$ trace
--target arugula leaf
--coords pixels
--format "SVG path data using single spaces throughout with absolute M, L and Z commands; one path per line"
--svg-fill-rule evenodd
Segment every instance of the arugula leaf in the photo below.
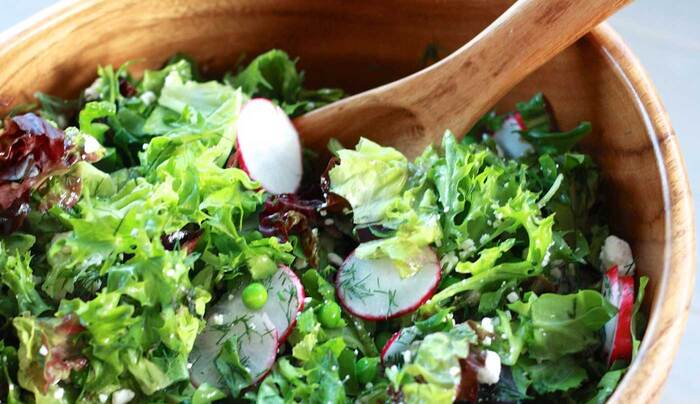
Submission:
M 588 377 L 586 370 L 580 366 L 574 358 L 570 356 L 565 356 L 553 361 L 547 361 L 539 363 L 535 362 L 522 362 L 517 364 L 515 368 L 515 372 L 522 372 L 523 376 L 532 387 L 539 394 L 543 394 L 552 393 L 558 391 L 566 391 L 580 386 Z

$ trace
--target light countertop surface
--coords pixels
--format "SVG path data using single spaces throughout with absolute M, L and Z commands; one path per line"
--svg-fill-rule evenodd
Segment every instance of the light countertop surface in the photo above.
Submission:
M 693 191 L 700 189 L 700 159 L 695 159 L 694 152 L 700 150 L 700 137 L 696 133 L 698 118 L 696 114 L 700 113 L 700 81 L 698 77 L 700 70 L 700 0 L 638 0 L 611 19 L 611 23 L 622 35 L 642 62 L 654 82 L 669 113 L 682 147 Z M 685 335 L 662 397 L 662 403 L 700 403 L 700 289 L 700 277 L 696 282 L 696 290 Z M 43 8 L 56 2 L 55 0 L 5 0 L 0 15 L 0 31 Z M 697 212 L 699 204 L 699 197 L 694 204 Z

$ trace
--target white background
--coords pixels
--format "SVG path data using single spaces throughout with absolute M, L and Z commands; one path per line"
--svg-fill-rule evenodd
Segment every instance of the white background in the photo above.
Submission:
M 652 78 L 669 112 L 684 153 L 692 187 L 695 191 L 700 189 L 700 159 L 695 154 L 700 146 L 697 130 L 700 111 L 700 79 L 700 0 L 638 0 L 611 19 L 612 24 L 622 35 L 640 59 Z M 662 399 L 663 403 L 700 403 L 700 299 L 698 295 L 700 278 L 696 284 L 696 294 L 691 310 L 688 326 Z M 0 0 L 0 31 L 6 28 L 46 6 L 53 4 L 56 0 Z M 694 203 L 698 212 L 698 202 Z

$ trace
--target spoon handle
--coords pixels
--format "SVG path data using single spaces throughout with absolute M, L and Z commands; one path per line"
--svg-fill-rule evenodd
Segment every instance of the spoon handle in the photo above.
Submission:
M 405 78 L 345 99 L 304 115 L 295 120 L 295 124 L 307 146 L 322 150 L 329 135 L 348 145 L 353 144 L 361 136 L 368 136 L 386 145 L 395 146 L 409 156 L 417 156 L 429 143 L 437 143 L 445 130 L 450 129 L 457 135 L 462 135 L 489 109 L 515 85 L 631 0 L 519 0 L 482 32 L 448 57 L 425 69 Z
M 421 114 L 421 120 L 428 123 L 429 127 L 449 128 L 457 134 L 463 134 L 486 112 L 515 85 L 632 0 L 519 0 L 488 27 L 456 52 L 431 67 L 394 83 L 395 89 L 387 89 L 386 96 L 395 99 L 403 100 L 404 107 Z M 410 83 L 421 76 L 421 87 L 416 87 Z M 440 136 L 442 132 L 431 135 Z

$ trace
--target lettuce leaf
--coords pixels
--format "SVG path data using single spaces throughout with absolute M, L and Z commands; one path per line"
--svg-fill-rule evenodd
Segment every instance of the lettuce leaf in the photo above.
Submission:
M 538 297 L 533 293 L 529 293 L 523 301 L 512 303 L 508 307 L 525 319 L 525 325 L 530 329 L 525 338 L 529 355 L 534 359 L 543 360 L 557 360 L 568 354 L 577 353 L 600 344 L 599 332 L 607 321 L 615 315 L 616 310 L 599 292 L 592 290 L 582 290 L 574 294 L 565 295 L 551 294 L 544 294 Z
M 387 375 L 394 388 L 401 390 L 407 403 L 426 403 L 430 402 L 449 403 L 453 402 L 456 396 L 461 377 L 460 360 L 466 359 L 470 350 L 470 344 L 476 342 L 476 336 L 471 328 L 466 324 L 460 324 L 445 332 L 437 332 L 427 335 L 416 347 L 412 344 L 410 359 L 399 370 L 394 366 L 387 371 Z
M 12 293 L 16 300 L 19 313 L 29 312 L 33 315 L 37 316 L 51 309 L 51 308 L 40 295 L 35 288 L 35 281 L 33 272 L 30 266 L 31 256 L 28 252 L 21 253 L 17 251 L 10 253 L 5 246 L 4 242 L 0 240 L 0 280 Z
M 380 222 L 387 218 L 387 211 L 395 200 L 401 197 L 409 178 L 408 162 L 405 156 L 393 148 L 381 146 L 367 139 L 361 138 L 354 150 L 345 149 L 337 151 L 341 163 L 329 171 L 330 191 L 346 199 L 352 207 L 354 224 L 362 224 Z
M 256 57 L 250 64 L 234 75 L 229 74 L 224 78 L 225 82 L 235 88 L 239 88 L 245 93 L 253 97 L 263 97 L 276 101 L 287 114 L 294 117 L 340 99 L 344 96 L 343 90 L 337 89 L 325 88 L 317 90 L 308 90 L 303 88 L 304 74 L 296 69 L 296 61 L 291 59 L 284 51 L 274 49 Z

